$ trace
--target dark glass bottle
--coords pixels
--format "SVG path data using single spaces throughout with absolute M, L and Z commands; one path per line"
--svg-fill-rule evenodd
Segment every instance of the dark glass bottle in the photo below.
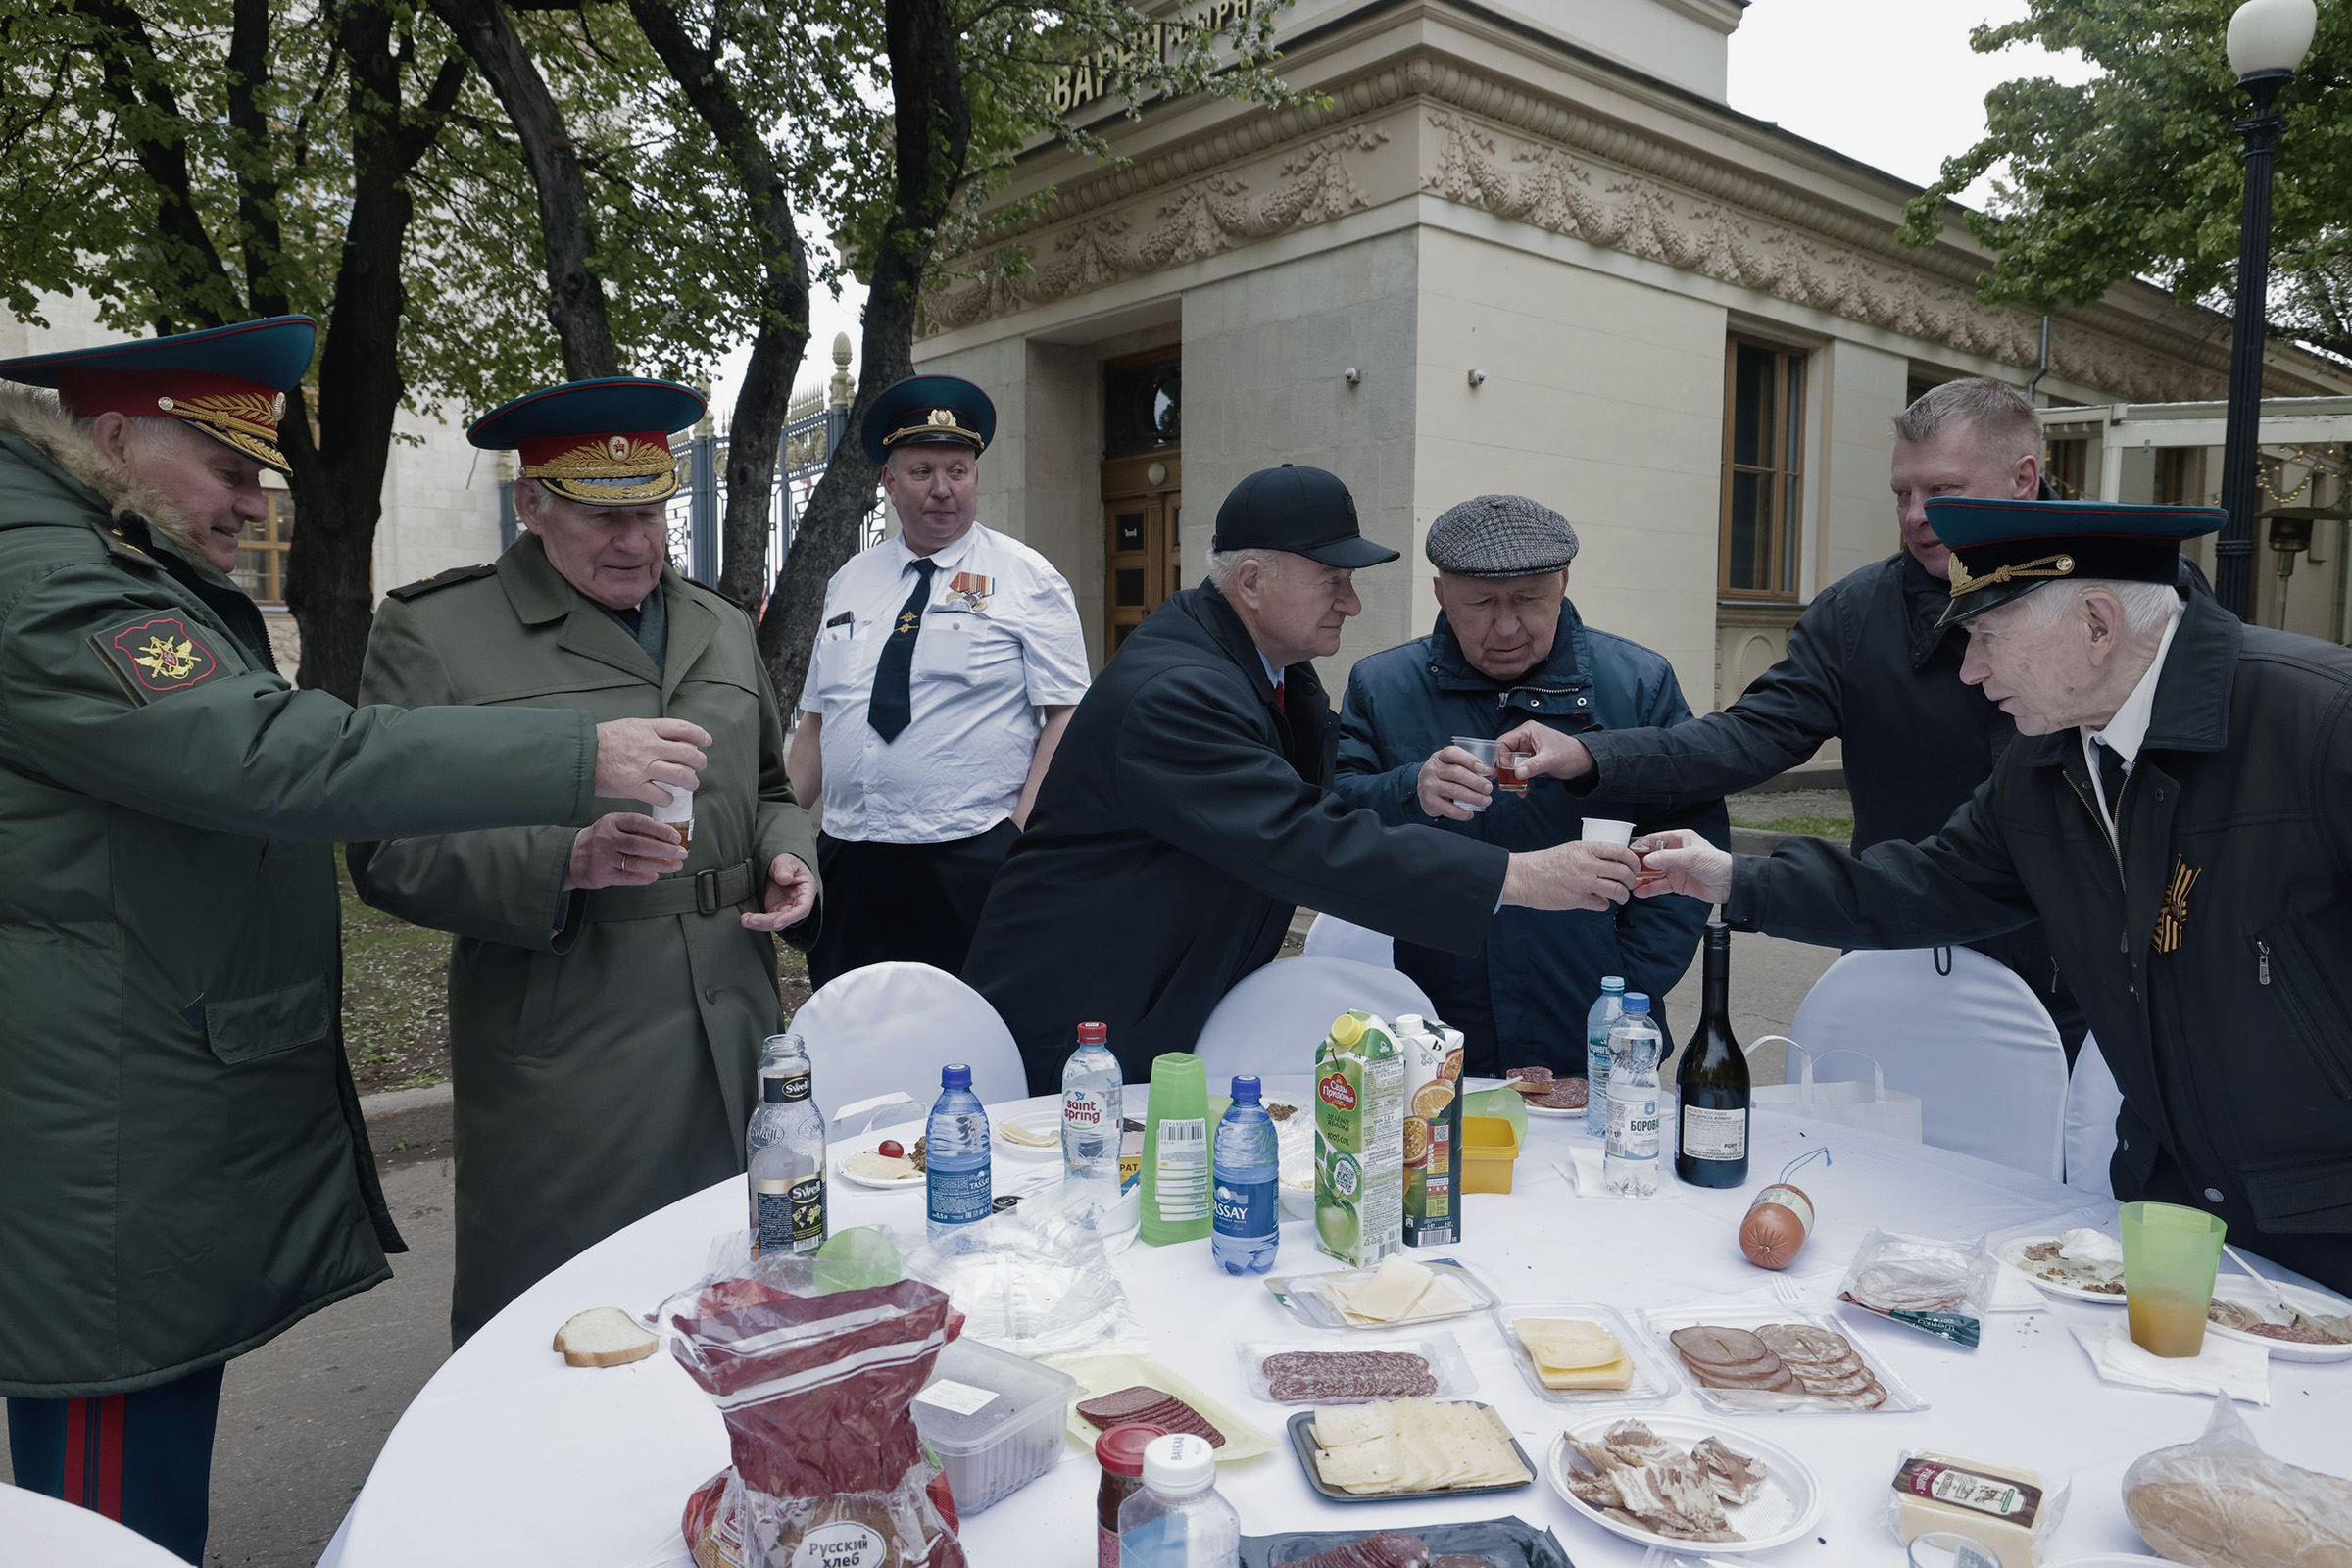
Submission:
M 1702 953 L 1702 1012 L 1697 1027 L 1686 1045 L 1677 1073 L 1678 1105 L 1675 1166 L 1678 1177 L 1689 1184 L 1717 1188 L 1742 1186 L 1748 1171 L 1750 1082 L 1745 1056 L 1730 1026 L 1728 1008 L 1729 927 L 1719 920 L 1706 925 Z

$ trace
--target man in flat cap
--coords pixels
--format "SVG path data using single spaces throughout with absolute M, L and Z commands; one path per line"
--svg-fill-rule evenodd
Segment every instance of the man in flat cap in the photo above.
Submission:
M 1640 865 L 1625 848 L 1575 844 L 1518 851 L 1419 825 L 1390 826 L 1330 791 L 1339 728 L 1311 661 L 1336 654 L 1346 620 L 1360 611 L 1351 573 L 1398 557 L 1361 536 L 1351 496 L 1334 474 L 1288 464 L 1247 476 L 1219 508 L 1204 585 L 1173 594 L 1126 639 L 1079 709 L 1030 824 L 992 889 L 964 977 L 998 1007 L 1023 1052 L 1033 1091 L 1056 1085 L 1078 1020 L 1101 1020 L 1131 1082 L 1161 1053 L 1192 1051 L 1201 1025 L 1230 987 L 1273 958 L 1300 903 L 1436 951 L 1474 954 L 1501 905 L 1599 910 L 1625 902 Z
M 1931 499 L 1927 516 L 1951 553 L 1947 619 L 1969 635 L 1961 677 L 2014 719 L 2018 733 L 1985 785 L 1931 838 L 1850 854 L 1813 839 L 1788 839 L 1768 858 L 1730 856 L 1687 833 L 1664 834 L 1646 858 L 1660 889 L 1725 903 L 1731 924 L 1810 942 L 1855 947 L 1917 947 L 1976 941 L 2039 917 L 2124 1095 L 2110 1177 L 2118 1198 L 2182 1203 L 2223 1217 L 2232 1242 L 2343 1292 L 2352 1287 L 2352 1001 L 2341 967 L 2352 929 L 2352 650 L 2240 622 L 2207 595 L 2179 589 L 2179 543 L 2222 525 L 2218 509 Z
M 1533 717 L 1571 735 L 1682 723 L 1691 716 L 1668 660 L 1647 649 L 1586 624 L 1565 591 L 1579 540 L 1566 517 L 1527 497 L 1488 495 L 1451 507 L 1432 524 L 1425 543 L 1440 611 L 1431 634 L 1356 662 L 1347 689 L 1334 789 L 1343 803 L 1371 809 L 1390 825 L 1423 824 L 1508 850 L 1532 850 L 1579 838 L 1584 817 L 1632 820 L 1643 831 L 1685 826 L 1720 840 L 1729 830 L 1721 800 L 1645 812 L 1601 791 L 1579 799 L 1555 780 L 1539 780 L 1523 793 L 1497 792 L 1493 773 L 1451 737 L 1497 737 Z M 1469 1072 L 1497 1077 L 1505 1067 L 1540 1063 L 1564 1076 L 1585 1073 L 1583 1012 L 1606 975 L 1623 976 L 1626 988 L 1662 998 L 1678 983 L 1692 957 L 1707 909 L 1691 900 L 1666 899 L 1580 912 L 1499 911 L 1473 955 L 1399 941 L 1396 965 L 1427 991 L 1443 1019 L 1464 1032 Z
M 647 1213 L 743 1169 L 760 1042 L 781 1026 L 773 935 L 805 927 L 817 904 L 814 835 L 786 779 L 782 725 L 747 612 L 667 564 L 666 502 L 680 482 L 668 436 L 702 416 L 704 398 L 678 384 L 623 376 L 573 382 L 528 394 L 482 417 L 468 432 L 476 447 L 519 452 L 514 511 L 524 530 L 496 564 L 450 571 L 391 591 L 374 620 L 361 695 L 403 705 L 455 702 L 515 714 L 554 710 L 689 720 L 707 733 L 708 766 L 677 826 L 629 800 L 601 800 L 591 825 L 403 838 L 351 847 L 353 881 L 368 903 L 415 923 L 453 932 L 449 1000 L 457 1155 L 453 1338 L 461 1344 L 511 1299 L 580 1250 Z
M 229 577 L 243 527 L 264 515 L 263 467 L 284 468 L 277 422 L 311 360 L 316 323 L 284 318 L 1 363 L 0 511 L 0 1378 L 16 1485 L 106 1513 L 192 1563 L 204 1555 L 213 1439 L 224 1364 L 315 1311 L 390 1277 L 385 1252 L 405 1250 L 384 1204 L 339 1033 L 339 919 L 330 847 L 339 839 L 585 822 L 597 798 L 656 798 L 695 780 L 709 736 L 691 723 L 636 719 L 599 725 L 577 710 L 353 708 L 321 690 L 295 690 L 276 673 L 261 614 Z
M 995 431 L 995 408 L 981 388 L 955 376 L 926 375 L 900 380 L 877 397 L 861 428 L 901 532 L 854 558 L 829 580 L 791 752 L 793 781 L 803 801 L 823 803 L 818 853 L 828 891 L 827 915 L 808 960 L 812 986 L 874 961 L 918 961 L 955 973 L 961 968 L 992 879 L 1030 814 L 1045 770 L 1088 683 L 1088 662 L 1073 593 L 1059 572 L 1033 548 L 977 522 L 979 460 Z

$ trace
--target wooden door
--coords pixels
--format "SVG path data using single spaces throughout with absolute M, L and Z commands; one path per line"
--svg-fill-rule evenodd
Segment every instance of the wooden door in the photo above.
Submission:
M 1169 448 L 1106 461 L 1102 469 L 1102 491 L 1105 530 L 1105 657 L 1115 652 L 1127 634 L 1183 583 L 1181 560 L 1181 462 L 1178 450 Z

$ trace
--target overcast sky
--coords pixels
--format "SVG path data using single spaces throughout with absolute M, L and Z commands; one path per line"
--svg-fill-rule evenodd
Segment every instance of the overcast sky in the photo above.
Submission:
M 1967 44 L 1970 31 L 1978 23 L 2010 21 L 2025 14 L 2025 0 L 1753 0 L 1730 44 L 1729 95 L 1731 106 L 1921 185 L 1936 178 L 1942 159 L 1968 147 L 1984 129 L 1984 96 L 1993 84 L 2023 74 L 2049 74 L 2068 81 L 2084 81 L 2094 73 L 2079 58 L 2015 47 L 1996 55 L 1978 55 Z M 852 287 L 838 301 L 821 292 L 812 309 L 812 334 L 800 384 L 807 386 L 831 374 L 830 346 L 836 332 L 847 332 L 857 349 L 862 290 Z M 749 349 L 740 349 L 723 362 L 715 401 L 722 418 L 731 404 Z M 1973 204 L 1984 196 L 1981 187 L 1963 194 Z M 1584 4 L 1616 4 L 1621 0 L 1578 0 Z

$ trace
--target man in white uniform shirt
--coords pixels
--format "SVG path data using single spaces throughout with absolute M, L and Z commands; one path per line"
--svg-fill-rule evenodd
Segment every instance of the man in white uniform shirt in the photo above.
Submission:
M 827 891 L 825 917 L 808 960 L 812 986 L 870 962 L 906 959 L 959 972 L 993 876 L 1024 824 L 1056 744 L 1088 684 L 1088 662 L 1073 594 L 1060 573 L 1032 548 L 976 522 L 977 462 L 994 433 L 995 408 L 981 389 L 956 376 L 911 376 L 878 396 L 860 430 L 868 455 L 883 465 L 882 483 L 902 532 L 853 559 L 830 579 L 787 766 L 798 800 L 822 804 L 819 866 Z

